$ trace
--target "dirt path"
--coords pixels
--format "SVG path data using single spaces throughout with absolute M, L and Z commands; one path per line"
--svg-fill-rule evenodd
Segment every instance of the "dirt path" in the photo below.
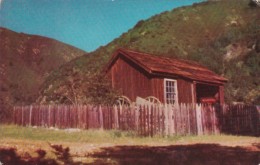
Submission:
M 207 141 L 201 143 L 197 141 L 195 142 L 178 141 L 173 144 L 165 143 L 153 143 L 141 145 L 131 144 L 105 143 L 88 143 L 66 142 L 49 142 L 25 140 L 0 139 L 0 148 L 4 149 L 15 148 L 17 154 L 22 157 L 26 157 L 26 155 L 37 156 L 35 152 L 38 148 L 47 151 L 46 157 L 53 159 L 57 158 L 52 151 L 51 145 L 62 145 L 64 148 L 69 147 L 70 151 L 69 151 L 74 160 L 78 162 L 83 162 L 91 164 L 213 164 L 211 165 L 220 164 L 254 164 L 258 165 L 260 162 L 260 144 L 256 141 L 248 141 L 244 140 L 240 141 L 221 141 L 217 143 L 211 143 Z
M 70 149 L 71 154 L 83 156 L 89 153 L 91 153 L 97 151 L 101 148 L 107 147 L 122 146 L 135 146 L 158 147 L 165 147 L 171 145 L 184 145 L 209 144 L 216 144 L 221 146 L 232 147 L 241 147 L 249 149 L 252 151 L 260 151 L 259 146 L 260 142 L 260 138 L 259 140 L 246 140 L 242 140 L 238 141 L 228 140 L 224 141 L 212 142 L 209 140 L 197 140 L 184 141 L 180 140 L 176 142 L 172 143 L 166 142 L 152 142 L 140 144 L 132 143 L 134 142 L 124 143 L 117 143 L 119 142 L 111 143 L 88 143 L 78 142 L 80 143 L 74 142 L 54 142 L 38 141 L 28 140 L 6 139 L 0 139 L 0 147 L 3 148 L 14 148 L 18 151 L 17 152 L 23 154 L 21 153 L 27 152 L 31 154 L 33 154 L 35 150 L 39 149 L 39 148 L 47 151 L 51 150 L 50 144 L 54 144 L 61 145 L 65 147 L 69 147 Z
M 119 164 L 167 164 L 190 165 L 206 164 L 215 165 L 246 164 L 250 165 L 257 164 L 256 165 L 260 163 L 260 145 L 256 146 L 244 147 L 233 147 L 223 146 L 216 144 L 195 144 L 191 145 L 183 145 L 161 146 L 152 147 L 144 146 L 120 146 L 104 148 L 99 152 L 94 153 L 91 157 L 97 158 L 94 163 L 99 164 L 116 162 Z

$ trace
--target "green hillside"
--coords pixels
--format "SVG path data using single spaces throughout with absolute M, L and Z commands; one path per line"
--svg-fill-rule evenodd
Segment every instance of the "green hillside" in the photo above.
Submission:
M 226 102 L 231 102 L 233 101 L 260 104 L 260 26 L 260 8 L 257 7 L 253 8 L 248 5 L 249 0 L 224 0 L 222 1 L 210 1 L 176 9 L 171 11 L 162 13 L 147 20 L 141 20 L 131 29 L 107 45 L 96 50 L 89 55 L 78 58 L 65 65 L 48 77 L 41 91 L 42 96 L 37 100 L 42 103 L 57 102 L 69 103 L 82 102 L 89 102 L 91 97 L 88 90 L 91 85 L 95 85 L 95 73 L 101 70 L 107 62 L 115 50 L 120 47 L 123 47 L 139 51 L 150 53 L 161 56 L 175 57 L 197 61 L 229 79 L 225 88 Z
M 38 95 L 40 86 L 52 70 L 56 69 L 62 65 L 75 58 L 84 54 L 85 52 L 76 48 L 52 39 L 44 37 L 19 33 L 9 30 L 5 28 L 0 28 L 0 97 L 0 108 L 1 112 L 8 107 L 13 105 L 26 104 L 32 103 Z M 0 112 L 0 117 L 2 115 Z

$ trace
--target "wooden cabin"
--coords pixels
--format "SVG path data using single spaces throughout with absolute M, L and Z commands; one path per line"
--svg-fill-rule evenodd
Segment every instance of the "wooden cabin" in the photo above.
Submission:
M 224 104 L 224 85 L 228 80 L 218 75 L 212 71 L 196 62 L 185 60 L 155 56 L 150 54 L 138 52 L 121 48 L 114 53 L 105 70 L 108 77 L 111 79 L 113 88 L 120 90 L 121 94 L 127 97 L 133 102 L 138 97 L 146 98 L 152 96 L 158 99 L 163 103 L 205 103 L 217 103 Z

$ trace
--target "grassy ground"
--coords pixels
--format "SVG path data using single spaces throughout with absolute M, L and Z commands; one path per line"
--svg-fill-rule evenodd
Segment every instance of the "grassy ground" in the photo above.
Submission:
M 33 156 L 37 155 L 35 152 L 38 148 L 47 151 L 47 157 L 52 158 L 56 158 L 52 151 L 50 144 L 58 144 L 70 148 L 71 155 L 76 159 L 80 161 L 91 162 L 97 160 L 89 155 L 96 153 L 103 152 L 104 148 L 114 148 L 118 146 L 139 147 L 159 147 L 176 146 L 180 145 L 182 146 L 202 144 L 205 145 L 209 145 L 216 144 L 220 146 L 233 147 L 243 147 L 253 151 L 259 152 L 260 139 L 256 137 L 241 136 L 221 135 L 193 136 L 175 136 L 164 138 L 166 137 L 139 137 L 134 135 L 136 134 L 129 132 L 123 132 L 114 130 L 110 131 L 94 130 L 59 130 L 42 128 L 22 127 L 11 125 L 0 125 L 0 148 L 15 148 L 18 154 L 22 155 L 22 156 L 28 153 Z

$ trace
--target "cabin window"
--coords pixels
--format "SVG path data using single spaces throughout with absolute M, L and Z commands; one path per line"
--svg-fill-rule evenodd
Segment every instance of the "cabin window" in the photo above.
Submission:
M 164 94 L 165 102 L 168 104 L 173 104 L 177 102 L 178 102 L 177 91 L 177 81 L 172 79 L 164 79 Z

